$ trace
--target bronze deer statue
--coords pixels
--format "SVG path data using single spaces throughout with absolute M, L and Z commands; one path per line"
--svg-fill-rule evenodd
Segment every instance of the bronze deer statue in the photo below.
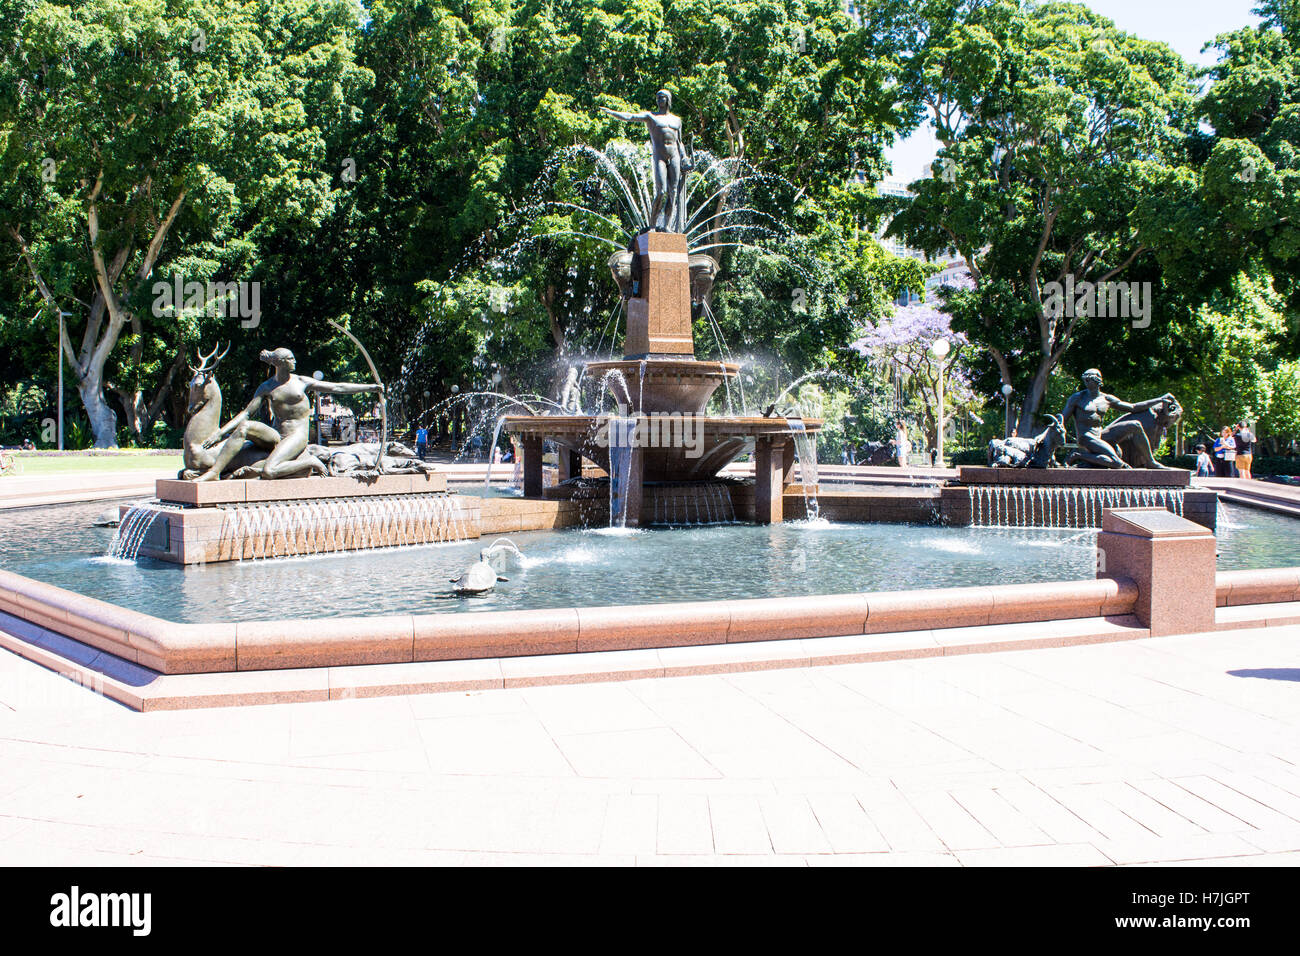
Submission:
M 222 393 L 215 377 L 216 369 L 229 351 L 229 345 L 218 355 L 219 344 L 208 356 L 199 352 L 200 367 L 188 366 L 194 375 L 190 381 L 187 410 L 189 417 L 184 433 L 183 446 L 184 467 L 177 477 L 184 479 L 193 479 L 212 466 L 215 460 L 215 450 L 203 447 L 207 441 L 218 432 L 221 424 L 222 404 Z

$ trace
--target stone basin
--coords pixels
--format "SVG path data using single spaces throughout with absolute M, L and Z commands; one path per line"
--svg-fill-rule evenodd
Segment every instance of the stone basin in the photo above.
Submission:
M 739 364 L 681 359 L 648 358 L 643 360 L 619 360 L 589 363 L 585 368 L 586 378 L 598 380 L 612 371 L 620 372 L 622 378 L 611 376 L 608 384 L 616 400 L 627 408 L 629 414 L 678 412 L 701 415 L 718 386 L 739 375 Z
M 648 412 L 637 417 L 644 450 L 644 481 L 700 481 L 713 477 L 732 461 L 751 450 L 756 439 L 791 436 L 794 430 L 784 418 L 696 416 L 692 415 L 656 416 Z M 610 416 L 508 416 L 505 423 L 505 430 L 513 435 L 551 440 L 564 449 L 582 456 L 608 471 Z M 804 419 L 804 430 L 812 435 L 823 425 L 820 419 Z M 677 441 L 684 434 L 689 443 Z

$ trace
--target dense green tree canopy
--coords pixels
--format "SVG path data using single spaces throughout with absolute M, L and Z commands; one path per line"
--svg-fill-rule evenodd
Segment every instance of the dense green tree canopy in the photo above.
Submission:
M 1087 284 L 1133 279 L 1133 267 L 1152 251 L 1133 211 L 1162 202 L 1167 179 L 1181 163 L 1194 103 L 1191 69 L 1167 46 L 1122 33 L 1108 20 L 1079 5 L 1054 3 L 1037 6 L 1008 1 L 972 4 L 954 21 L 952 2 L 920 3 L 915 46 L 903 68 L 909 90 L 923 103 L 943 145 L 932 176 L 913 185 L 916 196 L 894 220 L 890 231 L 931 252 L 952 248 L 968 261 L 977 287 L 951 298 L 956 327 L 985 349 L 992 361 L 982 382 L 989 395 L 1008 382 L 1025 395 L 1019 429 L 1028 434 L 1054 370 L 1090 316 L 1070 292 Z M 1061 285 L 1066 299 L 1053 312 L 1049 282 Z
M 218 303 L 159 303 L 156 285 L 174 278 L 205 283 L 211 278 L 251 281 L 260 248 L 281 232 L 315 227 L 331 213 L 335 186 L 325 164 L 328 131 L 354 119 L 353 103 L 369 78 L 353 57 L 359 10 L 348 0 L 69 0 L 21 0 L 3 24 L 3 160 L 0 164 L 0 230 L 26 282 L 9 284 L 22 290 L 13 322 L 36 306 L 46 315 L 68 312 L 69 340 L 61 344 L 100 447 L 116 443 L 117 415 L 104 392 L 114 393 L 135 437 L 146 431 L 170 394 L 188 347 L 206 335 L 230 338 L 259 321 L 250 311 L 235 322 L 214 320 L 231 309 Z
M 868 0 L 852 18 L 836 0 L 5 0 L 0 18 L 0 414 L 31 417 L 50 399 L 59 349 L 97 443 L 148 441 L 154 422 L 183 422 L 185 357 L 197 346 L 233 341 L 222 378 L 241 391 L 258 376 L 257 350 L 288 343 L 304 368 L 363 374 L 352 349 L 323 320 L 344 317 L 367 343 L 409 414 L 458 387 L 554 392 L 568 362 L 617 347 L 616 294 L 605 260 L 627 237 L 600 156 L 642 157 L 644 133 L 600 111 L 648 108 L 666 87 L 702 167 L 733 169 L 738 184 L 715 194 L 712 179 L 698 193 L 697 243 L 714 242 L 722 273 L 695 331 L 700 355 L 752 359 L 755 386 L 777 388 L 810 369 L 847 372 L 862 395 L 878 395 L 879 363 L 849 348 L 902 287 L 920 288 L 922 267 L 886 254 L 874 239 L 885 147 L 923 121 L 932 122 L 944 147 L 933 172 L 894 217 L 892 231 L 927 251 L 954 249 L 971 263 L 975 286 L 946 297 L 954 329 L 967 337 L 974 393 L 993 397 L 1004 380 L 1023 397 L 1022 432 L 1085 365 L 1099 364 L 1133 390 L 1205 377 L 1215 354 L 1261 346 L 1285 369 L 1300 344 L 1294 317 L 1300 309 L 1300 61 L 1295 0 L 1262 0 L 1260 24 L 1213 39 L 1221 60 L 1201 77 L 1165 45 L 1131 36 L 1079 4 L 996 0 Z M 1128 282 L 1151 291 L 1138 321 L 1052 305 L 1052 283 Z M 175 278 L 258 289 L 257 320 L 202 302 L 161 300 L 157 283 Z M 57 314 L 67 315 L 69 340 L 56 342 Z

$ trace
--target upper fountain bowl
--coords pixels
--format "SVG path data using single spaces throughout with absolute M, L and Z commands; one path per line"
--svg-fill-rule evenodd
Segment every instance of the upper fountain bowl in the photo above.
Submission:
M 733 363 L 700 361 L 682 357 L 661 358 L 652 356 L 645 359 L 596 362 L 585 365 L 585 375 L 598 379 L 614 371 L 620 374 L 609 376 L 608 383 L 616 401 L 631 414 L 671 413 L 702 414 L 714 392 L 720 385 L 739 374 L 740 366 Z

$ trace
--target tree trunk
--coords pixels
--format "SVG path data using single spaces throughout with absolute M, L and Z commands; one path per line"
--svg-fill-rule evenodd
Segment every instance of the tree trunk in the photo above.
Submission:
M 551 397 L 559 399 L 566 384 L 567 372 L 563 364 L 566 339 L 566 330 L 560 319 L 555 302 L 557 291 L 556 285 L 551 284 L 546 287 L 541 296 L 541 302 L 547 314 L 553 345 L 553 352 Z
M 1037 370 L 1022 404 L 1016 427 L 1020 436 L 1024 437 L 1035 433 L 1035 418 L 1044 397 L 1051 374 L 1056 364 L 1049 356 L 1044 356 Z
M 94 437 L 94 448 L 103 449 L 116 447 L 117 416 L 106 399 L 102 381 L 102 368 L 92 368 L 87 374 L 77 379 L 77 388 L 88 416 Z

